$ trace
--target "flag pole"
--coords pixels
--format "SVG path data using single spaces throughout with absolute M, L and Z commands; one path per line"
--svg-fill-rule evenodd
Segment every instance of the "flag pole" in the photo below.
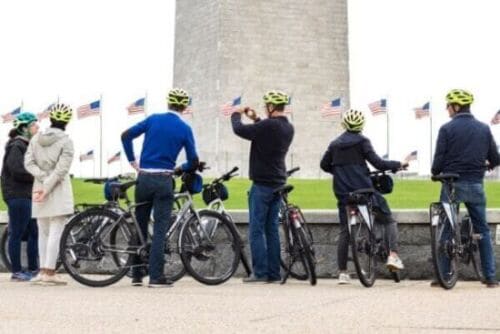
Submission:
M 102 132 L 103 124 L 103 120 L 102 113 L 103 115 L 102 100 L 102 95 L 103 97 L 102 93 L 100 96 L 99 103 L 100 110 L 99 111 L 100 135 L 100 153 L 99 172 L 99 177 L 101 177 L 103 176 L 102 172 L 103 156 L 103 138 Z
M 387 140 L 386 147 L 386 153 L 389 160 L 389 158 L 390 137 L 390 133 L 389 124 L 390 126 L 389 117 L 389 109 L 387 103 L 387 98 L 386 101 L 386 123 L 387 121 L 386 128 L 387 133 L 386 140 Z
M 146 89 L 144 100 L 144 115 L 146 119 L 147 117 L 147 109 L 148 97 L 147 99 L 148 93 Z
M 433 133 L 432 116 L 432 110 L 429 104 L 429 117 L 430 135 L 430 164 L 432 169 L 433 155 Z

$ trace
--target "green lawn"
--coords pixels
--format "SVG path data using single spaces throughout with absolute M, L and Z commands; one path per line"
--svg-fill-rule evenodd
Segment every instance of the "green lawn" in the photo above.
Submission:
M 391 208 L 427 208 L 429 203 L 438 199 L 440 184 L 425 180 L 395 180 L 394 192 L 387 196 Z M 331 188 L 331 180 L 308 180 L 290 179 L 289 183 L 294 185 L 295 189 L 290 196 L 290 200 L 295 203 L 306 209 L 331 209 L 336 207 L 336 203 L 333 196 Z M 236 178 L 225 184 L 228 186 L 230 197 L 225 204 L 227 209 L 247 209 L 247 193 L 250 183 L 248 179 Z M 76 203 L 86 202 L 87 203 L 98 203 L 104 201 L 102 187 L 103 186 L 85 183 L 81 180 L 73 179 L 73 187 Z M 492 181 L 486 181 L 486 190 L 489 208 L 500 208 L 500 182 Z M 201 196 L 198 195 L 194 197 L 199 208 L 203 206 Z M 5 211 L 5 205 L 2 200 L 0 203 L 0 209 Z M 133 197 L 133 192 L 129 192 Z

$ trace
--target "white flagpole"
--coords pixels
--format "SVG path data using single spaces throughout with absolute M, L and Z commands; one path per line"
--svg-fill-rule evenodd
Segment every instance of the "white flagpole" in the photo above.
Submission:
M 103 137 L 102 133 L 103 123 L 103 110 L 102 105 L 103 107 L 102 100 L 103 96 L 102 94 L 100 95 L 99 104 L 100 108 L 99 113 L 100 133 L 100 150 L 99 177 L 101 177 L 103 176 L 102 172 L 103 154 Z
M 148 96 L 147 90 L 146 89 L 144 100 L 144 113 L 145 119 L 148 115 L 147 114 L 147 104 L 148 100 L 147 96 Z

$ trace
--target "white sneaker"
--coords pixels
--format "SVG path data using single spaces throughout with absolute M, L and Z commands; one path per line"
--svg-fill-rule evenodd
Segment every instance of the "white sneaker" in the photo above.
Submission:
M 44 274 L 39 273 L 37 276 L 33 277 L 30 281 L 31 284 L 38 285 L 42 283 L 43 277 L 46 275 Z
M 41 283 L 45 285 L 67 285 L 67 282 L 62 279 L 57 275 L 56 274 L 54 275 L 44 275 L 41 280 Z
M 343 285 L 350 284 L 350 275 L 348 273 L 344 272 L 340 272 L 339 275 L 338 279 L 338 283 L 339 285 Z
M 386 265 L 387 269 L 391 271 L 396 271 L 404 269 L 404 266 L 402 260 L 396 255 L 390 255 L 388 258 Z

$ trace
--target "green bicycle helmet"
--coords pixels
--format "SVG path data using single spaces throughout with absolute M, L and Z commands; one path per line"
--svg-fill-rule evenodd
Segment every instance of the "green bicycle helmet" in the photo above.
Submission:
M 364 126 L 365 122 L 365 118 L 362 112 L 360 111 L 354 110 L 352 109 L 343 114 L 342 124 L 345 129 L 349 131 L 357 132 L 361 132 Z
M 58 104 L 51 105 L 49 115 L 50 120 L 59 121 L 64 123 L 68 123 L 71 120 L 72 116 L 72 109 L 68 106 L 64 104 Z
M 32 123 L 38 121 L 36 115 L 30 112 L 24 112 L 22 113 L 21 113 L 15 118 L 13 122 L 13 126 L 15 129 L 19 129 L 22 125 L 28 126 Z
M 169 91 L 168 96 L 168 104 L 176 106 L 185 107 L 189 106 L 189 96 L 187 92 L 185 90 L 177 88 L 174 88 Z
M 287 94 L 283 92 L 279 91 L 268 91 L 263 97 L 264 101 L 266 104 L 279 105 L 283 105 L 288 104 L 289 100 L 289 98 Z
M 459 89 L 452 89 L 446 96 L 446 100 L 448 104 L 457 104 L 461 106 L 469 105 L 473 103 L 474 99 L 473 95 L 469 92 L 465 90 Z

